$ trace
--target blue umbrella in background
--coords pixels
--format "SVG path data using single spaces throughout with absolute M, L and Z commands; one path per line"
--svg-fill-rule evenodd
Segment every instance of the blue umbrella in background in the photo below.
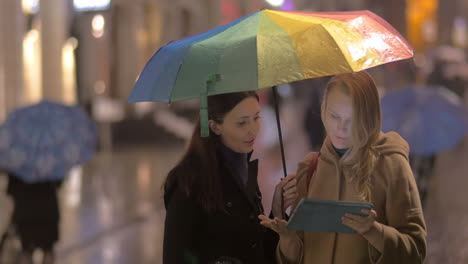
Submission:
M 82 164 L 90 159 L 95 154 L 97 138 L 97 130 L 95 124 L 79 106 L 68 106 L 48 101 L 44 101 L 34 105 L 18 109 L 10 114 L 5 122 L 0 128 L 0 168 L 12 172 L 26 182 L 37 182 L 61 179 L 65 177 L 70 169 L 76 165 Z
M 443 87 L 424 87 L 414 85 L 386 93 L 383 97 L 381 101 L 383 116 L 382 130 L 385 132 L 392 131 L 396 131 L 409 143 L 412 154 L 427 156 L 455 147 L 463 138 L 468 130 L 467 116 L 458 96 L 447 89 Z

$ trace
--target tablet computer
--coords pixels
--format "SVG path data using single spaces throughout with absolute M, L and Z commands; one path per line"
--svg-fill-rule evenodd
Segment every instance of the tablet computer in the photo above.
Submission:
M 335 200 L 323 200 L 308 198 L 303 198 L 300 202 L 290 217 L 287 225 L 288 229 L 293 230 L 315 232 L 325 232 L 348 233 L 355 233 L 354 230 L 342 224 L 341 218 L 345 213 L 349 213 L 357 215 L 367 216 L 360 211 L 363 209 L 372 209 L 373 205 L 369 203 L 354 202 L 350 202 Z

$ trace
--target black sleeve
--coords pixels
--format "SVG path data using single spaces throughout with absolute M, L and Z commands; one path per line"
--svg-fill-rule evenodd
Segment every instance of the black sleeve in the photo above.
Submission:
M 198 232 L 202 219 L 202 209 L 197 203 L 178 188 L 176 188 L 166 200 L 166 211 L 165 228 L 163 246 L 163 264 L 171 264 L 200 263 L 199 257 L 194 247 L 196 244 L 196 240 L 202 235 Z
M 279 241 L 279 235 L 271 229 L 267 228 L 265 232 L 264 241 L 264 250 L 265 258 L 267 261 L 267 263 L 273 263 L 271 264 L 277 263 L 276 258 L 276 248 Z

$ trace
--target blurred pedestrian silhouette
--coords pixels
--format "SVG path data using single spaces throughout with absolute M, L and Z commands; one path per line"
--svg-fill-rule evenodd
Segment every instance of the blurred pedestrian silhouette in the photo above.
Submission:
M 412 61 L 403 61 L 399 62 L 396 62 L 386 65 L 385 86 L 386 90 L 392 91 L 399 90 L 412 85 L 416 85 L 417 77 L 417 69 Z M 431 177 L 435 163 L 436 158 L 435 154 L 422 155 L 414 153 L 410 145 L 410 149 L 409 160 L 417 185 L 422 206 L 424 207 L 428 192 L 428 183 Z M 383 117 L 383 131 L 386 124 L 386 119 Z M 385 104 L 383 103 L 382 107 L 385 117 Z
M 325 136 L 325 130 L 321 118 L 321 99 L 323 96 L 326 84 L 331 77 L 322 77 L 320 78 L 309 79 L 305 80 L 296 82 L 291 85 L 296 86 L 307 86 L 308 93 L 306 103 L 304 110 L 304 114 L 303 125 L 307 136 L 309 141 L 310 150 L 315 151 L 319 151 L 323 143 Z
M 427 83 L 429 85 L 438 85 L 443 86 L 447 88 L 456 94 L 461 98 L 463 98 L 465 93 L 466 88 L 468 84 L 466 79 L 459 70 L 466 65 L 466 55 L 464 50 L 457 48 L 449 46 L 441 46 L 436 49 L 436 52 L 432 70 L 428 76 Z
M 28 183 L 23 181 L 10 172 L 7 172 L 8 178 L 7 194 L 13 199 L 14 205 L 11 220 L 11 224 L 19 238 L 21 245 L 21 253 L 18 260 L 18 264 L 33 264 L 32 256 L 35 250 L 41 250 L 43 254 L 42 264 L 50 264 L 54 263 L 54 246 L 59 238 L 59 224 L 60 216 L 57 192 L 64 180 L 58 180 L 33 183 Z
M 84 163 L 93 157 L 96 149 L 97 133 L 96 125 L 84 111 L 81 107 L 65 105 L 61 103 L 44 100 L 36 104 L 19 108 L 9 113 L 7 119 L 0 127 L 0 166 L 8 175 L 9 180 L 6 193 L 12 197 L 14 205 L 11 221 L 11 227 L 18 236 L 21 243 L 21 254 L 19 258 L 19 264 L 26 264 L 32 263 L 32 254 L 38 249 L 43 252 L 43 264 L 50 264 L 54 262 L 54 244 L 59 240 L 59 221 L 60 217 L 57 192 L 71 168 Z
M 464 136 L 466 129 L 464 123 L 465 117 L 462 109 L 459 105 L 460 98 L 451 91 L 439 86 L 421 85 L 416 83 L 417 69 L 410 60 L 388 64 L 385 85 L 386 91 L 382 99 L 383 123 L 382 129 L 384 132 L 395 131 L 408 141 L 410 148 L 410 154 L 409 158 L 411 167 L 416 180 L 422 204 L 424 206 L 428 193 L 428 187 L 435 163 L 437 153 L 454 147 Z

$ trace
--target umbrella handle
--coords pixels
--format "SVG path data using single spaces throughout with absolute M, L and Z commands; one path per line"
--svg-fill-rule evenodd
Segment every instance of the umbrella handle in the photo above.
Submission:
M 214 89 L 215 83 L 216 82 L 221 80 L 221 75 L 219 74 L 211 74 L 208 78 L 205 86 L 203 86 L 200 92 L 200 126 L 201 132 L 200 130 L 201 137 L 208 137 L 209 135 L 208 114 L 208 93 Z
M 282 161 L 284 177 L 288 176 L 287 175 L 287 172 L 285 160 L 285 155 L 282 137 L 282 133 L 280 120 L 279 109 L 279 104 L 277 86 L 273 86 L 273 91 L 274 105 L 277 123 L 278 133 L 281 152 Z M 284 210 L 284 208 L 283 189 L 281 189 L 281 211 L 282 219 L 285 219 Z

